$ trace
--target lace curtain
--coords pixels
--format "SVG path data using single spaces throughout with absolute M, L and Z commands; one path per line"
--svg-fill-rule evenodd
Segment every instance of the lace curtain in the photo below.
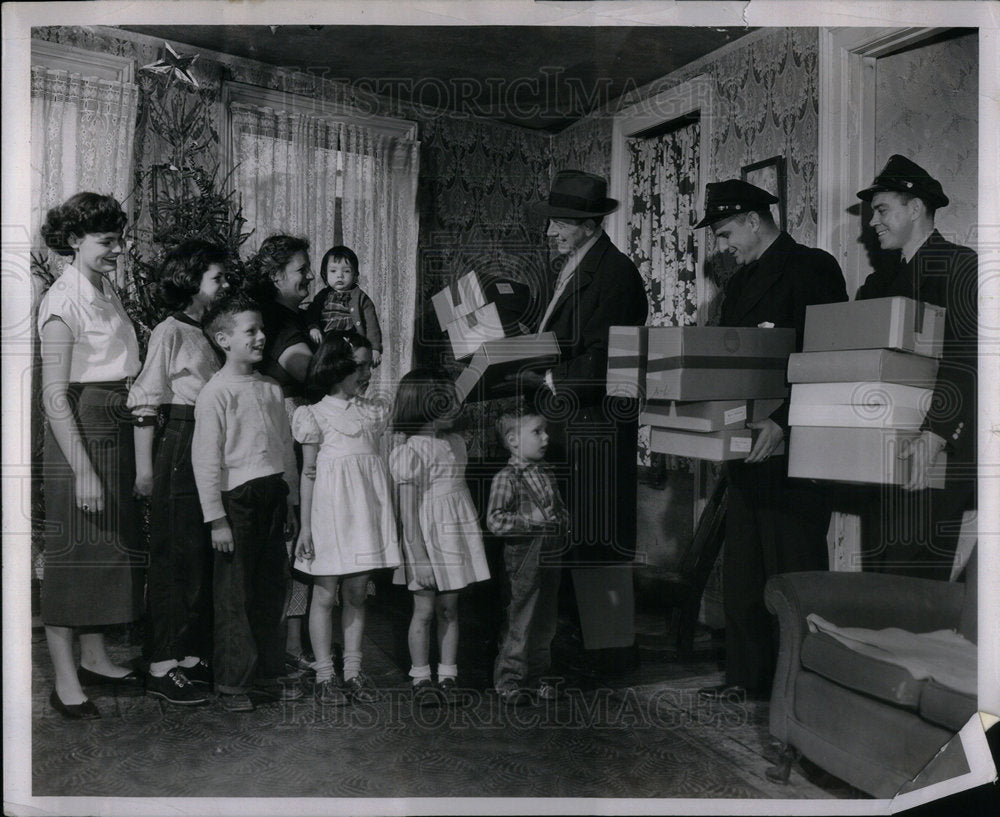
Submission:
M 132 162 L 139 96 L 139 88 L 132 84 L 100 79 L 34 66 L 31 70 L 31 233 L 42 247 L 39 230 L 47 210 L 80 191 L 91 191 L 113 195 L 124 204 L 132 187 Z M 49 259 L 51 273 L 58 274 L 66 262 L 52 252 Z
M 33 306 L 37 304 L 51 279 L 61 273 L 68 260 L 46 249 L 39 230 L 48 209 L 61 203 L 77 192 L 88 191 L 110 194 L 124 204 L 132 186 L 132 161 L 140 89 L 134 85 L 34 66 L 31 70 L 31 194 L 30 228 L 35 254 L 46 263 L 48 275 L 31 274 Z M 44 427 L 40 412 L 40 380 L 37 369 L 32 381 L 32 434 L 33 472 L 39 461 Z M 40 532 L 33 526 L 32 561 L 35 578 L 43 578 L 43 559 Z M 36 518 L 41 516 L 40 474 L 35 472 L 32 484 L 32 508 Z M 35 366 L 39 355 L 35 308 L 32 308 L 31 329 Z
M 313 292 L 322 287 L 318 266 L 324 252 L 335 243 L 337 203 L 340 199 L 342 242 L 356 252 L 361 263 L 359 285 L 374 301 L 383 335 L 383 363 L 373 374 L 370 394 L 390 390 L 411 365 L 416 299 L 418 142 L 386 136 L 368 127 L 235 103 L 230 106 L 233 119 L 234 180 L 242 198 L 244 216 L 255 231 L 246 248 L 252 252 L 267 236 L 277 232 L 306 236 L 312 245 L 314 272 Z
M 697 121 L 649 138 L 628 139 L 629 165 L 627 194 L 629 198 L 628 253 L 638 267 L 645 282 L 650 306 L 649 326 L 690 326 L 697 322 L 697 237 L 694 227 L 699 217 L 696 211 L 699 182 L 698 164 L 700 127 Z M 649 464 L 648 427 L 641 427 L 639 443 L 641 462 Z M 684 461 L 675 457 L 667 457 L 669 468 L 685 468 Z

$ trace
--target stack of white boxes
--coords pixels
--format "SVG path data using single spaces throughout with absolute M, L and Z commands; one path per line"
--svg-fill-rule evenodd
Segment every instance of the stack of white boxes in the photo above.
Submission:
M 931 400 L 943 342 L 944 309 L 900 296 L 862 301 L 811 306 L 807 308 L 803 352 L 789 357 L 788 380 L 792 384 L 790 408 L 789 476 L 859 483 L 901 485 L 908 481 L 910 459 L 902 456 L 904 446 L 918 437 Z M 932 472 L 932 487 L 943 487 L 943 453 Z
M 609 336 L 608 395 L 647 400 L 638 422 L 651 426 L 650 449 L 655 452 L 715 461 L 745 459 L 752 449 L 755 433 L 747 424 L 766 418 L 781 405 L 787 393 L 784 370 L 795 343 L 795 330 L 746 327 L 612 327 Z
M 460 400 L 478 400 L 507 395 L 512 389 L 501 385 L 505 378 L 521 369 L 550 365 L 558 359 L 558 346 L 553 333 L 530 334 L 529 326 L 531 301 L 530 288 L 522 283 L 509 280 L 484 280 L 474 271 L 461 276 L 448 287 L 431 296 L 440 327 L 446 331 L 456 360 L 471 359 L 468 366 L 459 376 L 455 384 Z

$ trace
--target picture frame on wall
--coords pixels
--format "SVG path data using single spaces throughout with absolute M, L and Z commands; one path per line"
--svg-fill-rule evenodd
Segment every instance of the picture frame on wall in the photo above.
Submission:
M 770 207 L 776 223 L 781 230 L 786 230 L 786 160 L 781 154 L 741 167 L 741 179 L 749 183 L 766 190 L 779 198 L 779 202 Z

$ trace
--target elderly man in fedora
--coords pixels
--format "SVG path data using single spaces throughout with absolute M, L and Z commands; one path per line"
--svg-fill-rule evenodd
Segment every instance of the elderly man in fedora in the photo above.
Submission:
M 977 253 L 946 240 L 935 227 L 935 212 L 950 203 L 939 182 L 913 161 L 898 154 L 892 156 L 870 186 L 856 194 L 872 208 L 870 226 L 874 228 L 881 249 L 890 251 L 886 263 L 871 273 L 857 292 L 856 299 L 903 296 L 945 307 L 944 345 L 930 408 L 923 424 L 921 438 L 906 452 L 912 459 L 909 483 L 901 490 L 886 486 L 865 522 L 866 553 L 871 567 L 928 578 L 949 579 L 963 513 L 975 507 L 978 278 Z M 946 479 L 943 490 L 927 488 L 927 471 L 944 452 L 947 456 Z
M 828 568 L 826 536 L 831 513 L 823 492 L 806 481 L 787 478 L 787 458 L 777 451 L 787 432 L 788 400 L 767 418 L 752 425 L 760 432 L 747 459 L 725 463 L 729 484 L 723 560 L 723 602 L 725 617 L 726 671 L 723 685 L 701 690 L 701 694 L 767 699 L 770 693 L 776 658 L 775 627 L 764 605 L 764 587 L 771 574 L 803 570 L 824 570 Z M 796 351 L 801 351 L 807 305 L 847 300 L 846 285 L 838 263 L 829 253 L 800 244 L 775 224 L 769 207 L 779 200 L 767 191 L 739 179 L 707 184 L 705 200 L 706 215 L 695 227 L 711 227 L 719 252 L 731 252 L 738 266 L 724 288 L 720 325 L 738 327 L 770 326 L 796 329 Z
M 631 568 L 636 545 L 637 463 L 637 403 L 607 398 L 606 381 L 609 329 L 613 325 L 644 325 L 649 307 L 643 282 L 634 263 L 615 247 L 603 229 L 603 217 L 617 209 L 618 201 L 608 197 L 606 179 L 577 170 L 561 170 L 554 176 L 548 198 L 531 206 L 533 212 L 548 219 L 547 234 L 559 256 L 553 266 L 558 270 L 538 330 L 554 332 L 560 348 L 560 361 L 535 382 L 537 403 L 549 422 L 549 461 L 565 475 L 564 496 L 570 515 L 570 548 L 562 560 L 571 567 L 585 644 L 592 667 L 606 672 L 628 669 L 636 660 Z

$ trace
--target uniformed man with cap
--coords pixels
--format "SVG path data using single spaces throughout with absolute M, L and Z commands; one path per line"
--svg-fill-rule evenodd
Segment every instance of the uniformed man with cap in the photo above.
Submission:
M 770 576 L 782 572 L 828 569 L 827 534 L 831 512 L 823 492 L 808 481 L 788 479 L 786 456 L 777 452 L 787 432 L 788 400 L 768 418 L 752 425 L 759 433 L 747 460 L 726 463 L 729 485 L 723 561 L 723 598 L 726 638 L 726 684 L 700 691 L 704 695 L 721 694 L 763 699 L 770 696 L 777 644 L 774 624 L 764 605 L 764 585 Z M 847 301 L 846 285 L 837 261 L 827 252 L 800 244 L 775 224 L 769 207 L 779 200 L 765 190 L 740 180 L 734 179 L 706 185 L 705 216 L 696 227 L 711 227 L 720 252 L 731 252 L 739 266 L 725 286 L 719 324 L 736 327 L 770 326 L 796 329 L 796 350 L 801 351 L 807 305 Z
M 889 487 L 882 490 L 881 501 L 865 521 L 865 547 L 868 566 L 929 578 L 949 579 L 963 512 L 975 506 L 976 436 L 975 432 L 976 398 L 978 266 L 976 252 L 946 240 L 935 228 L 935 212 L 950 203 L 939 182 L 915 162 L 899 154 L 892 156 L 870 186 L 856 195 L 872 205 L 870 226 L 874 228 L 881 248 L 891 252 L 858 290 L 856 300 L 902 295 L 946 308 L 943 353 L 936 378 L 933 398 L 918 441 L 905 452 L 911 458 L 910 479 L 903 492 Z M 927 487 L 928 468 L 944 453 L 948 456 L 945 489 L 935 491 Z

